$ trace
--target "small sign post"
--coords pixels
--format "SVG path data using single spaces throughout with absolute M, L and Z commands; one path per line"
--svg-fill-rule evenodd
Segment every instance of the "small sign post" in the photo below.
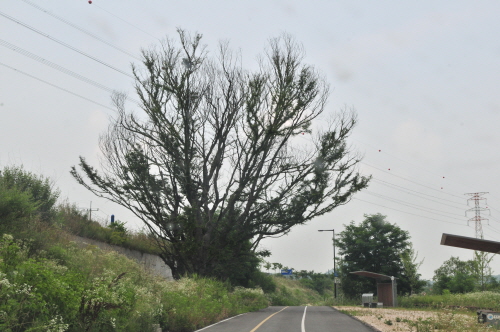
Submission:
M 287 270 L 281 270 L 281 275 L 285 275 L 290 276 L 293 274 L 293 269 L 289 269 Z

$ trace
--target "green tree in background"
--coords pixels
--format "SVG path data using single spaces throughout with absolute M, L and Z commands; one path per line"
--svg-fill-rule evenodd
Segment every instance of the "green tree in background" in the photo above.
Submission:
M 446 290 L 452 293 L 464 293 L 471 292 L 475 290 L 477 280 L 476 267 L 476 263 L 472 260 L 466 261 L 462 261 L 457 257 L 452 257 L 443 263 L 442 266 L 435 270 L 433 279 L 434 283 L 433 287 L 434 293 L 441 294 Z
M 474 271 L 477 276 L 478 281 L 478 289 L 485 291 L 489 284 L 496 281 L 492 276 L 492 270 L 490 266 L 490 263 L 495 256 L 486 252 L 478 251 L 474 251 Z
M 400 255 L 403 266 L 404 272 L 404 278 L 407 280 L 410 287 L 410 294 L 417 293 L 426 285 L 426 281 L 420 279 L 421 275 L 418 270 L 423 263 L 423 258 L 419 263 L 417 260 L 418 254 L 414 250 L 410 243 L 410 247 Z
M 230 51 L 225 43 L 220 44 L 218 53 L 210 58 L 201 43 L 201 34 L 192 36 L 180 30 L 180 44 L 168 40 L 157 48 L 143 51 L 143 66 L 133 68 L 141 111 L 136 115 L 125 111 L 125 96 L 115 95 L 117 116 L 100 142 L 103 155 L 101 172 L 80 157 L 80 170 L 73 166 L 71 173 L 77 181 L 98 196 L 107 198 L 129 209 L 155 234 L 162 251 L 161 256 L 177 278 L 187 273 L 226 279 L 236 270 L 257 268 L 253 261 L 259 242 L 266 237 L 286 234 L 293 226 L 303 224 L 350 201 L 353 194 L 366 187 L 369 179 L 359 175 L 356 170 L 360 157 L 351 154 L 346 142 L 356 122 L 354 113 L 345 112 L 334 118 L 324 130 L 313 133 L 312 123 L 324 112 L 328 94 L 328 86 L 314 68 L 303 63 L 303 49 L 288 36 L 272 39 L 255 72 L 247 72 L 240 67 L 241 60 Z M 311 138 L 311 144 L 297 148 L 305 134 Z
M 408 233 L 397 226 L 386 221 L 386 216 L 379 214 L 365 215 L 365 220 L 358 225 L 353 222 L 346 226 L 344 231 L 340 233 L 336 244 L 343 258 L 340 264 L 341 287 L 345 295 L 352 298 L 367 292 L 376 292 L 375 279 L 353 275 L 349 272 L 366 271 L 388 275 L 398 278 L 398 293 L 409 294 L 411 290 L 411 285 L 406 275 L 402 258 L 411 248 L 410 237 Z

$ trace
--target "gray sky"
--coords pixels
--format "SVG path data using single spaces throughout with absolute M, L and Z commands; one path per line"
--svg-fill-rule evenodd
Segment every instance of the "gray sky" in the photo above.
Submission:
M 364 156 L 360 171 L 374 178 L 369 188 L 348 204 L 303 226 L 296 227 L 288 236 L 264 241 L 262 246 L 274 252 L 269 260 L 299 269 L 325 271 L 332 267 L 331 233 L 317 233 L 318 229 L 334 229 L 339 233 L 349 221 L 362 222 L 364 214 L 382 213 L 411 235 L 415 250 L 424 261 L 421 270 L 424 278 L 432 278 L 434 270 L 453 255 L 471 260 L 473 251 L 439 245 L 442 232 L 470 236 L 475 236 L 474 225 L 466 222 L 473 214 L 466 216 L 468 193 L 485 192 L 491 215 L 483 214 L 490 222 L 483 222 L 484 238 L 500 241 L 500 179 L 498 175 L 500 135 L 500 96 L 498 92 L 500 73 L 500 3 L 496 1 L 241 1 L 94 0 L 91 5 L 85 0 L 37 0 L 38 9 L 31 5 L 35 0 L 0 0 L 0 166 L 23 164 L 26 169 L 53 178 L 65 198 L 83 208 L 93 204 L 95 217 L 105 220 L 112 214 L 132 228 L 139 228 L 141 224 L 123 209 L 93 196 L 71 178 L 69 171 L 81 155 L 97 167 L 99 150 L 97 144 L 99 135 L 106 130 L 109 118 L 113 113 L 109 91 L 75 78 L 75 73 L 107 88 L 127 92 L 133 97 L 132 79 L 128 76 L 131 62 L 138 63 L 139 50 L 153 45 L 166 36 L 175 38 L 176 27 L 203 34 L 209 50 L 215 51 L 218 40 L 229 40 L 231 47 L 240 50 L 246 67 L 250 69 L 270 38 L 287 31 L 305 46 L 307 63 L 312 64 L 324 74 L 332 89 L 328 112 L 336 111 L 345 106 L 357 109 L 359 121 L 351 140 L 353 148 Z M 500 273 L 499 258 L 493 261 L 494 273 Z M 62 67 L 72 72 L 68 75 L 55 69 Z

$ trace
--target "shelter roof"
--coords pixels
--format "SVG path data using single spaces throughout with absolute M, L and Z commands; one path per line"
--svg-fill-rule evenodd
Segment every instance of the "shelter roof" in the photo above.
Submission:
M 372 272 L 364 271 L 357 271 L 353 272 L 349 272 L 352 274 L 378 279 L 383 280 L 392 280 L 392 278 L 396 279 L 398 279 L 393 277 L 385 275 Z
M 441 244 L 442 245 L 452 246 L 462 248 L 487 252 L 494 253 L 500 253 L 500 242 L 493 241 L 462 236 L 443 233 L 442 235 Z

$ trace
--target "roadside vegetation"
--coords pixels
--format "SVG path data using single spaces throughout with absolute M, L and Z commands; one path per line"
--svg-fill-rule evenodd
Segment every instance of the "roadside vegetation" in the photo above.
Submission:
M 137 263 L 118 253 L 105 251 L 90 245 L 83 249 L 71 241 L 71 233 L 148 252 L 155 253 L 151 238 L 142 233 L 136 234 L 128 232 L 121 222 L 107 228 L 87 219 L 86 214 L 67 203 L 56 205 L 58 193 L 49 180 L 26 171 L 21 167 L 5 167 L 0 174 L 0 331 L 156 331 L 157 326 L 166 331 L 191 331 L 234 315 L 267 307 L 269 302 L 261 288 L 242 288 L 210 278 L 188 277 L 175 281 L 170 281 L 151 275 Z
M 130 232 L 121 221 L 106 226 L 88 219 L 86 212 L 67 202 L 56 205 L 59 193 L 49 179 L 27 172 L 21 167 L 6 167 L 0 171 L 0 331 L 155 331 L 158 326 L 164 331 L 177 332 L 192 331 L 238 314 L 263 308 L 269 305 L 291 305 L 324 304 L 333 293 L 326 287 L 318 292 L 320 273 L 301 280 L 293 280 L 260 272 L 254 273 L 246 288 L 214 279 L 193 275 L 174 281 L 169 281 L 150 274 L 139 264 L 118 253 L 102 250 L 92 245 L 82 248 L 72 241 L 73 234 L 157 255 L 154 238 L 144 232 Z
M 477 292 L 453 294 L 449 293 L 442 295 L 418 295 L 407 297 L 401 297 L 397 300 L 400 307 L 413 308 L 417 307 L 428 308 L 446 308 L 450 309 L 455 308 L 459 308 L 473 310 L 480 310 L 478 309 L 500 311 L 500 293 L 497 291 L 479 291 Z
M 476 309 L 500 310 L 500 294 L 497 280 L 491 277 L 487 258 L 476 255 L 474 260 L 462 262 L 453 257 L 436 270 L 433 284 L 428 282 L 424 289 L 426 293 L 399 296 L 399 308 L 368 309 L 359 307 L 360 297 L 348 297 L 339 286 L 335 300 L 333 276 L 303 270 L 294 272 L 290 278 L 258 271 L 238 284 L 192 275 L 173 282 L 151 275 L 135 262 L 117 253 L 105 251 L 90 245 L 83 249 L 71 241 L 73 234 L 157 255 L 155 238 L 145 232 L 132 232 L 126 228 L 126 224 L 118 221 L 111 225 L 104 225 L 89 219 L 85 212 L 67 202 L 56 204 L 59 194 L 49 179 L 27 172 L 21 167 L 5 167 L 0 174 L 0 331 L 155 331 L 159 326 L 164 331 L 192 331 L 234 315 L 263 308 L 269 305 L 332 305 L 351 315 L 383 324 L 385 331 L 427 331 L 482 331 L 486 326 L 477 323 Z M 281 264 L 261 262 L 262 268 L 275 271 L 284 268 Z

